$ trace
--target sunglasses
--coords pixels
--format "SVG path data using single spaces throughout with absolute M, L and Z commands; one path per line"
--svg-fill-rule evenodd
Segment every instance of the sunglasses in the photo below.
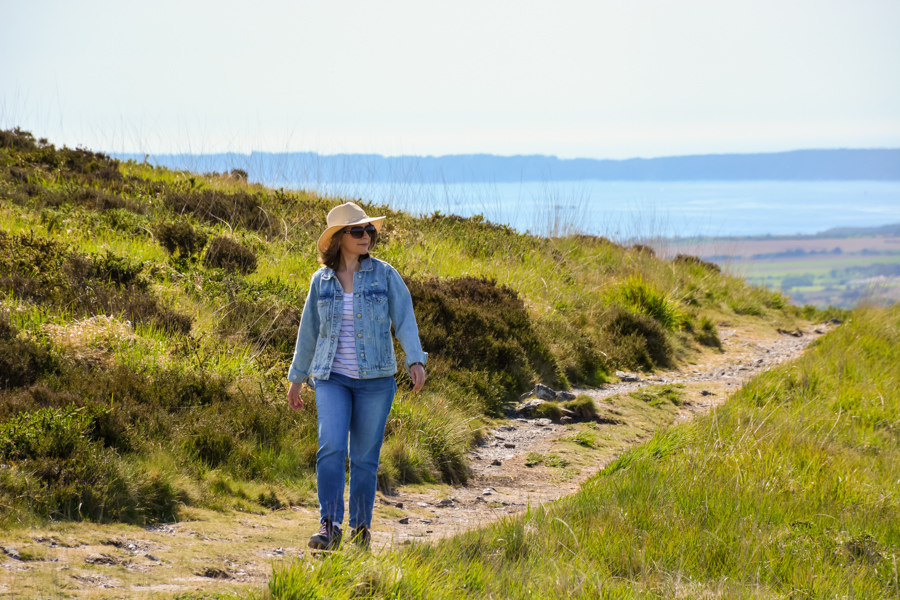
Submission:
M 343 232 L 351 235 L 355 239 L 361 239 L 364 233 L 368 234 L 370 238 L 374 237 L 377 231 L 376 226 L 369 224 L 364 227 L 360 226 L 355 226 Z

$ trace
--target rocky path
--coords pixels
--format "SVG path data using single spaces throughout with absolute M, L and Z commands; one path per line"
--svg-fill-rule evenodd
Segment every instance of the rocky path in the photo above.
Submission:
M 705 354 L 689 367 L 645 377 L 625 377 L 598 389 L 572 391 L 593 397 L 603 422 L 562 425 L 546 419 L 508 418 L 485 433 L 483 444 L 471 450 L 471 476 L 466 487 L 408 486 L 389 496 L 378 494 L 373 525 L 373 551 L 382 552 L 401 544 L 445 537 L 474 528 L 575 492 L 581 483 L 629 448 L 647 439 L 657 428 L 708 411 L 724 401 L 748 379 L 765 370 L 798 356 L 806 346 L 832 326 L 823 325 L 792 332 L 750 330 L 719 324 L 724 353 Z M 134 526 L 63 523 L 0 535 L 0 595 L 11 597 L 140 598 L 169 597 L 175 594 L 222 591 L 264 585 L 276 565 L 307 556 L 306 540 L 317 527 L 318 511 L 303 506 L 261 514 L 225 513 L 188 509 L 185 521 L 142 529 Z M 675 389 L 680 402 L 651 404 L 632 395 L 640 390 Z

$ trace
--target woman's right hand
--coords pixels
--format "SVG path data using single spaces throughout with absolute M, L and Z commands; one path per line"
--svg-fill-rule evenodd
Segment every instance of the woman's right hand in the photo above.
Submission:
M 288 402 L 291 409 L 295 411 L 301 410 L 305 407 L 300 393 L 302 384 L 300 383 L 291 382 L 288 392 Z

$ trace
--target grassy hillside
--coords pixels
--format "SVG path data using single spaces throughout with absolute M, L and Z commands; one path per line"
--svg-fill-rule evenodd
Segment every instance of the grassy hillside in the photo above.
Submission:
M 330 208 L 343 200 L 248 185 L 243 173 L 199 175 L 116 161 L 90 150 L 59 148 L 16 129 L 0 135 L 0 524 L 26 523 L 34 519 L 87 519 L 141 523 L 176 518 L 182 506 L 253 510 L 314 502 L 315 406 L 312 396 L 305 398 L 311 409 L 297 414 L 285 408 L 285 379 L 309 278 L 317 267 L 314 246 Z M 557 388 L 597 385 L 617 368 L 652 370 L 718 347 L 716 322 L 741 318 L 788 328 L 799 309 L 787 306 L 783 297 L 720 274 L 715 266 L 687 256 L 665 262 L 643 247 L 626 248 L 597 237 L 539 238 L 473 218 L 436 214 L 419 218 L 362 202 L 369 214 L 388 215 L 376 255 L 395 265 L 405 277 L 414 297 L 424 346 L 431 354 L 427 392 L 412 398 L 408 377 L 399 375 L 400 399 L 391 413 L 380 475 L 382 487 L 411 482 L 465 482 L 465 452 L 483 424 L 538 381 Z
M 738 392 L 727 404 L 702 419 L 659 432 L 652 440 L 619 458 L 573 496 L 494 525 L 430 545 L 425 544 L 372 557 L 346 551 L 320 560 L 300 561 L 275 573 L 264 598 L 533 598 L 537 597 L 638 598 L 896 598 L 900 593 L 900 394 L 896 386 L 900 361 L 900 308 L 860 310 L 798 361 L 763 374 Z

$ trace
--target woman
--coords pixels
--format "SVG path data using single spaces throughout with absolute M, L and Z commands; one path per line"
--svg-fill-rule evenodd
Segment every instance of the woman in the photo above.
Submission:
M 288 393 L 289 407 L 300 411 L 304 405 L 300 395 L 301 383 L 311 381 L 315 391 L 318 420 L 317 482 L 321 527 L 309 540 L 310 548 L 333 549 L 340 545 L 344 506 L 344 476 L 349 437 L 350 476 L 349 499 L 349 525 L 352 529 L 351 539 L 365 549 L 370 545 L 370 527 L 376 489 L 378 463 L 387 418 L 397 389 L 394 377 L 397 367 L 390 330 L 392 325 L 406 356 L 406 363 L 416 394 L 424 387 L 427 354 L 422 350 L 410 294 L 399 273 L 387 263 L 371 257 L 368 252 L 376 242 L 384 217 L 370 217 L 356 204 L 349 202 L 332 209 L 327 216 L 327 227 L 318 240 L 319 260 L 323 265 L 312 277 L 299 328 L 295 351 L 288 378 L 291 383 Z

